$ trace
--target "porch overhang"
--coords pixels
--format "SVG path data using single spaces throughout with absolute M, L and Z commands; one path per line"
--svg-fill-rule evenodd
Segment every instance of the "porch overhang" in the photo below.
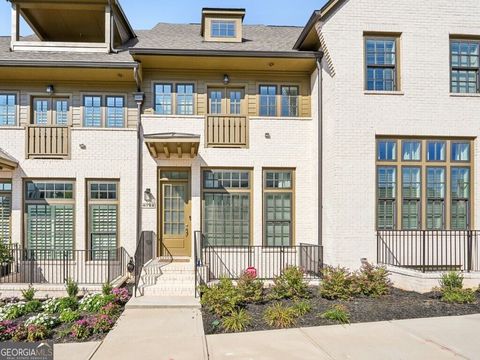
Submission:
M 172 155 L 179 158 L 188 157 L 193 158 L 197 156 L 200 142 L 200 135 L 181 133 L 161 133 L 145 135 L 144 138 L 145 143 L 152 157 L 159 160 L 161 154 L 163 154 L 167 159 L 172 157 Z
M 8 154 L 1 149 L 0 150 L 0 170 L 4 170 L 11 171 L 15 170 L 18 166 L 18 161 L 16 160 Z

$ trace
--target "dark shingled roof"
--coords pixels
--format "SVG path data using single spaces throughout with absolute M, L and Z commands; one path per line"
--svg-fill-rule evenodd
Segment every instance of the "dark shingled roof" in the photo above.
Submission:
M 266 52 L 284 52 L 299 53 L 292 48 L 302 31 L 302 27 L 284 26 L 250 25 L 243 25 L 243 41 L 239 43 L 215 42 L 206 42 L 200 34 L 200 24 L 174 24 L 160 23 L 150 30 L 140 30 L 136 31 L 138 38 L 125 45 L 124 50 L 128 48 L 137 49 L 182 50 L 202 50 Z M 0 65 L 15 62 L 21 63 L 21 61 L 51 62 L 110 63 L 130 64 L 134 61 L 128 51 L 121 51 L 117 53 L 84 53 L 68 52 L 10 51 L 10 36 L 0 36 Z M 33 40 L 30 35 L 26 40 Z

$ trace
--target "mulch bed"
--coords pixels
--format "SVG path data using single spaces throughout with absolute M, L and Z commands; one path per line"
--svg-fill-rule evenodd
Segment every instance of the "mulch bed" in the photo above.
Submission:
M 423 294 L 392 288 L 390 294 L 378 298 L 360 297 L 347 301 L 332 301 L 321 298 L 318 294 L 318 288 L 312 286 L 310 302 L 313 310 L 297 320 L 295 327 L 307 327 L 329 325 L 335 325 L 335 322 L 319 317 L 319 315 L 336 304 L 341 304 L 347 307 L 350 314 L 350 323 L 356 323 L 432 317 L 451 316 L 456 316 L 480 313 L 480 293 L 476 292 L 477 301 L 472 304 L 451 304 L 440 301 L 440 293 L 434 292 Z M 246 331 L 272 330 L 273 328 L 267 325 L 263 319 L 263 314 L 266 308 L 274 302 L 269 301 L 261 304 L 246 304 L 246 310 L 252 317 L 252 323 Z M 220 326 L 214 324 L 219 318 L 202 308 L 204 328 L 206 334 L 226 333 Z M 293 300 L 283 300 L 282 302 L 289 305 L 293 304 Z

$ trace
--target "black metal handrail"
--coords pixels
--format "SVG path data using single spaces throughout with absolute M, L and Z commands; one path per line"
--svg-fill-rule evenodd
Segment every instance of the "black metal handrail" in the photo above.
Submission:
M 480 232 L 476 230 L 379 230 L 377 233 L 377 263 L 385 265 L 395 266 L 424 272 L 439 271 L 462 271 L 466 272 L 475 271 L 480 271 L 480 253 L 479 244 Z
M 126 250 L 122 247 L 114 249 L 76 250 L 50 249 L 25 249 L 18 246 L 13 246 L 8 249 L 9 259 L 0 264 L 0 283 L 25 283 L 34 284 L 38 283 L 63 284 L 69 279 L 81 284 L 101 284 L 114 281 L 119 278 L 127 276 L 127 265 L 130 257 Z
M 144 265 L 155 257 L 155 250 L 154 231 L 142 231 L 136 249 L 134 257 L 135 264 L 135 268 L 134 272 L 135 276 L 135 297 L 137 296 L 137 292 L 139 287 L 139 283 Z

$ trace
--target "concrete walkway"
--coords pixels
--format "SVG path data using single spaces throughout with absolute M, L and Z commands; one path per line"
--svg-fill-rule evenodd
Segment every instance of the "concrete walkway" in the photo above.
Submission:
M 330 326 L 221 335 L 210 335 L 206 336 L 210 360 L 226 359 L 231 360 L 257 360 L 284 359 L 295 360 L 370 359 L 392 360 L 401 359 L 480 359 L 480 315 L 468 315 L 470 316 L 422 319 L 356 324 L 344 326 Z

